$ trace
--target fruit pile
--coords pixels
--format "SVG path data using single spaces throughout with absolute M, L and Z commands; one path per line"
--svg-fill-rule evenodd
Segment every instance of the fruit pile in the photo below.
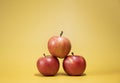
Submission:
M 71 43 L 68 38 L 62 36 L 63 32 L 64 31 L 61 31 L 60 36 L 54 36 L 49 39 L 48 44 L 48 49 L 51 55 L 46 55 L 44 54 L 43 53 L 44 57 L 40 57 L 37 61 L 37 66 L 38 70 L 42 75 L 47 76 L 52 76 L 56 75 L 59 69 L 60 65 L 58 58 L 62 59 L 63 57 L 63 68 L 65 72 L 69 75 L 73 76 L 82 75 L 84 72 L 86 68 L 86 62 L 83 56 L 78 55 L 74 55 L 73 51 L 72 54 L 73 55 L 68 55 L 71 49 Z

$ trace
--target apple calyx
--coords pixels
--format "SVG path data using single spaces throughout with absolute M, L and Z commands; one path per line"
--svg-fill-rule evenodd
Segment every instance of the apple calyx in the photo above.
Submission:
M 72 56 L 74 56 L 74 52 L 71 52 Z
M 60 36 L 60 38 L 63 34 L 63 31 L 61 31 Z

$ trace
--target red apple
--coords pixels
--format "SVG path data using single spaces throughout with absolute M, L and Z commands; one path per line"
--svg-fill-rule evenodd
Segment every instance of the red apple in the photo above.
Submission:
M 83 74 L 86 68 L 86 62 L 84 58 L 85 57 L 83 57 L 79 55 L 74 55 L 72 52 L 72 55 L 68 56 L 65 57 L 63 61 L 63 68 L 64 70 L 67 74 L 72 76 L 81 75 Z
M 46 76 L 52 76 L 56 74 L 58 72 L 59 68 L 59 63 L 58 59 L 54 56 L 48 56 L 50 55 L 43 57 L 42 57 L 38 59 L 37 64 L 38 71 L 42 74 Z M 44 55 L 45 55 L 45 54 L 44 53 Z
M 62 30 L 60 36 L 54 36 L 49 39 L 48 44 L 48 49 L 51 54 L 51 55 L 61 58 L 65 58 L 63 57 L 67 56 L 71 49 L 71 44 L 68 38 L 64 37 L 62 37 L 63 32 Z

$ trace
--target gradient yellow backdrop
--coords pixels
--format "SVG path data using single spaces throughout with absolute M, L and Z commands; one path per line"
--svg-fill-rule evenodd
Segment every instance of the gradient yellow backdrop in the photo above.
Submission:
M 64 82 L 73 83 L 73 82 L 80 83 L 78 82 L 85 83 L 92 83 L 96 82 L 105 83 L 109 82 L 110 83 L 119 83 L 120 81 L 120 24 L 120 0 L 0 0 L 0 83 L 27 83 L 25 82 L 34 83 L 41 83 L 45 82 L 45 83 L 49 82 L 56 83 L 56 82 L 60 83 Z M 87 63 L 87 67 L 85 72 L 86 76 L 75 76 L 71 77 L 66 75 L 62 68 L 62 64 L 61 64 L 60 69 L 57 75 L 53 77 L 47 77 L 41 76 L 37 70 L 36 66 L 36 62 L 39 57 L 42 57 L 43 53 L 49 54 L 47 47 L 47 43 L 49 38 L 54 35 L 59 35 L 61 30 L 65 31 L 63 35 L 69 38 L 72 44 L 72 50 L 75 54 L 79 54 L 85 57 Z M 62 63 L 62 59 L 60 62 Z

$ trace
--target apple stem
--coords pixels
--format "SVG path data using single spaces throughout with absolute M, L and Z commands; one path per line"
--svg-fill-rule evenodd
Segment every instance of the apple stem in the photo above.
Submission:
M 63 33 L 63 31 L 61 31 L 60 36 L 61 37 Z
M 74 52 L 72 52 L 71 53 L 74 57 Z
M 43 56 L 46 57 L 45 53 L 43 53 Z

